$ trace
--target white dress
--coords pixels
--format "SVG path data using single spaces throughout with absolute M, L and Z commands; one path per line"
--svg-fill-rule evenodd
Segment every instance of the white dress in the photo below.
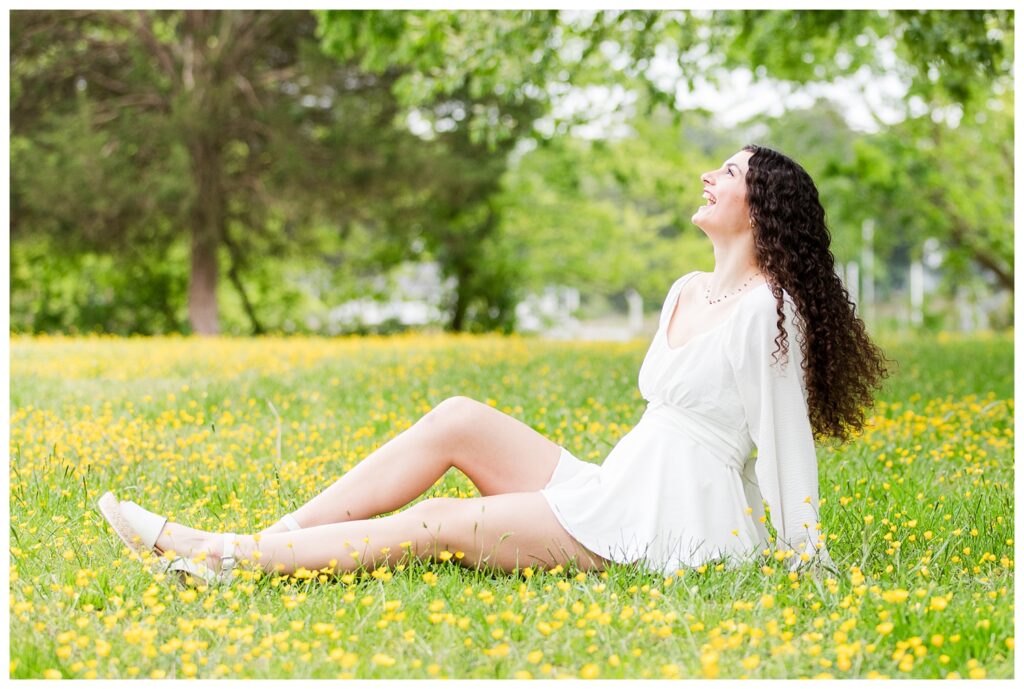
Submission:
M 581 461 L 564 449 L 551 479 L 541 491 L 561 525 L 587 549 L 618 563 L 636 563 L 667 575 L 723 556 L 730 567 L 749 561 L 770 545 L 761 498 L 767 501 L 779 551 L 794 550 L 785 565 L 793 572 L 804 564 L 801 553 L 834 568 L 819 527 L 817 458 L 809 418 L 800 346 L 794 338 L 799 326 L 791 296 L 784 291 L 784 311 L 789 350 L 784 372 L 771 362 L 778 330 L 775 298 L 764 282 L 739 296 L 725 320 L 676 349 L 669 346 L 666 332 L 682 287 L 698 271 L 680 277 L 670 288 L 661 313 L 660 324 L 639 371 L 639 390 L 648 404 L 639 422 L 616 443 L 601 465 Z

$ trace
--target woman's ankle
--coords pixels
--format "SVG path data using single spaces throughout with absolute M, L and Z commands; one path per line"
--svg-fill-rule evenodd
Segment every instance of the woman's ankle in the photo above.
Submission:
M 219 570 L 223 552 L 223 534 L 218 534 L 210 538 L 205 539 L 198 544 L 188 556 L 190 560 L 197 561 L 215 572 Z
M 257 532 L 260 535 L 267 535 L 277 533 L 282 533 L 288 531 L 288 529 L 282 521 L 277 521 L 269 527 L 261 531 Z

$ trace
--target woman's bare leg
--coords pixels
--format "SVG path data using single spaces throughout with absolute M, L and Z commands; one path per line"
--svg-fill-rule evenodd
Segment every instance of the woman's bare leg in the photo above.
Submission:
M 372 568 L 385 564 L 394 566 L 409 552 L 423 559 L 434 557 L 443 550 L 465 553 L 459 564 L 468 567 L 491 565 L 505 571 L 541 564 L 549 567 L 574 562 L 581 571 L 601 571 L 609 562 L 584 547 L 569 535 L 557 520 L 543 495 L 537 491 L 511 493 L 475 498 L 434 498 L 423 501 L 399 513 L 385 517 L 319 525 L 292 532 L 262 535 L 257 542 L 252 535 L 238 535 L 235 557 L 240 561 L 246 559 L 269 572 L 292 573 L 301 567 L 311 570 L 331 568 L 336 572 L 357 570 L 361 565 Z M 190 554 L 207 552 L 208 567 L 219 569 L 222 544 L 219 539 L 210 539 Z
M 453 466 L 465 473 L 483 496 L 538 490 L 544 487 L 552 476 L 560 454 L 559 446 L 517 419 L 487 405 L 466 397 L 456 396 L 445 400 L 404 431 L 374 451 L 325 490 L 291 514 L 303 528 L 345 521 L 362 520 L 401 508 L 424 493 Z M 286 526 L 279 522 L 258 533 L 265 535 L 286 531 Z

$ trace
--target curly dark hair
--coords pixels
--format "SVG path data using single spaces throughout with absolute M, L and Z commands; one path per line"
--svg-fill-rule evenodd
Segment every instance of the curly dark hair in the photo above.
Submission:
M 758 145 L 747 145 L 743 150 L 752 152 L 745 178 L 754 242 L 756 263 L 767 280 L 777 303 L 779 335 L 774 339 L 778 347 L 773 354 L 778 362 L 778 353 L 788 354 L 788 340 L 784 325 L 783 288 L 792 296 L 804 330 L 803 367 L 807 384 L 809 415 L 817 439 L 836 438 L 841 444 L 864 425 L 864 411 L 874 405 L 873 390 L 881 387 L 881 380 L 889 375 L 884 354 L 868 337 L 864 323 L 855 313 L 855 305 L 834 269 L 835 259 L 829 248 L 831 237 L 816 186 L 803 167 L 778 151 Z

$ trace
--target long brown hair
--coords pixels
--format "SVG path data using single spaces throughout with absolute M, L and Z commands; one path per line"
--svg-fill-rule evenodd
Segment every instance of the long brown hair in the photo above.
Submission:
M 793 299 L 804 330 L 803 365 L 808 391 L 809 415 L 814 434 L 821 439 L 831 437 L 845 443 L 852 432 L 864 426 L 864 410 L 874 405 L 873 391 L 881 386 L 881 380 L 889 375 L 884 354 L 868 337 L 864 323 L 855 313 L 856 307 L 835 271 L 835 259 L 829 248 L 831 239 L 817 189 L 809 174 L 792 159 L 772 149 L 755 144 L 743 147 L 752 153 L 745 178 L 753 231 L 756 262 L 768 281 L 777 304 L 779 334 L 776 338 L 775 356 L 788 353 L 788 340 L 784 326 L 783 287 Z

